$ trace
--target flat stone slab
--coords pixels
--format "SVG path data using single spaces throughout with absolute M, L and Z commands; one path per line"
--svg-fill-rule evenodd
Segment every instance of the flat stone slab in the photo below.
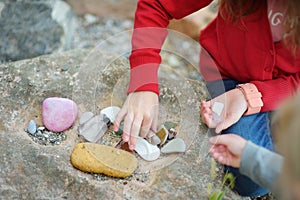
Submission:
M 38 125 L 42 125 L 41 112 L 42 101 L 48 97 L 55 96 L 73 99 L 78 105 L 79 114 L 89 111 L 99 115 L 100 110 L 109 106 L 121 106 L 126 95 L 129 67 L 127 59 L 121 57 L 117 59 L 112 55 L 95 55 L 93 62 L 89 62 L 91 51 L 85 51 L 77 50 L 60 54 L 37 57 L 33 59 L 15 62 L 0 66 L 0 93 L 2 94 L 0 106 L 1 117 L 0 122 L 0 196 L 6 199 L 169 199 L 207 199 L 207 191 L 208 183 L 213 183 L 220 186 L 222 172 L 218 172 L 218 178 L 213 182 L 210 177 L 210 158 L 207 154 L 209 148 L 207 128 L 200 122 L 198 101 L 207 98 L 204 83 L 193 81 L 181 81 L 163 78 L 165 74 L 161 74 L 160 123 L 167 120 L 179 122 L 178 137 L 182 138 L 187 144 L 187 151 L 183 154 L 165 156 L 154 162 L 147 162 L 139 159 L 139 165 L 134 175 L 124 180 L 85 173 L 74 168 L 70 162 L 70 157 L 73 147 L 80 142 L 76 128 L 80 122 L 78 118 L 73 127 L 65 132 L 67 140 L 56 146 L 44 146 L 34 143 L 24 130 L 30 119 L 34 119 Z M 170 83 L 178 82 L 181 86 L 190 87 L 189 93 L 183 93 L 177 85 L 171 86 Z M 243 199 L 232 192 L 228 192 L 224 199 Z M 61 70 L 62 66 L 69 66 L 67 71 Z M 164 73 L 173 73 L 165 70 Z M 109 65 L 106 64 L 113 59 Z M 185 106 L 190 107 L 185 110 Z

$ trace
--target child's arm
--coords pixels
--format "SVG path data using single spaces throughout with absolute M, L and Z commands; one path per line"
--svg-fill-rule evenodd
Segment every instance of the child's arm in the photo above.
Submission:
M 134 150 L 137 136 L 145 137 L 148 133 L 150 128 L 155 132 L 158 115 L 158 96 L 159 92 L 157 71 L 161 61 L 160 50 L 167 34 L 167 30 L 166 28 L 172 18 L 179 19 L 200 9 L 206 6 L 212 2 L 212 0 L 139 0 L 135 16 L 134 31 L 132 41 L 132 53 L 130 57 L 130 64 L 131 68 L 130 75 L 130 82 L 128 90 L 129 94 L 121 110 L 115 119 L 114 130 L 118 130 L 121 122 L 124 118 L 123 141 L 130 141 L 130 148 Z
M 260 185 L 273 191 L 274 192 L 278 192 L 276 189 L 277 185 L 277 181 L 282 170 L 283 161 L 283 157 L 264 148 L 256 145 L 251 142 L 244 139 L 237 135 L 231 134 L 226 134 L 215 137 L 209 138 L 212 145 L 210 152 L 213 157 L 221 163 L 230 166 L 239 168 L 240 172 L 250 178 L 255 182 Z
M 168 32 L 166 29 L 171 19 L 180 19 L 210 4 L 213 0 L 139 0 L 137 6 L 134 25 L 134 31 L 132 39 L 132 53 L 130 57 L 130 64 L 131 68 L 130 81 L 128 92 L 145 91 L 151 91 L 159 94 L 157 75 L 158 68 L 161 62 L 161 58 L 159 54 Z

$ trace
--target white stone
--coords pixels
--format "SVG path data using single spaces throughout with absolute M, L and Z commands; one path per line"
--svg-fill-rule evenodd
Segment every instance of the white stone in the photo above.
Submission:
M 180 138 L 176 138 L 174 139 L 169 142 L 164 146 L 163 147 L 161 150 L 162 153 L 182 153 L 186 151 L 186 145 L 184 141 Z
M 212 107 L 212 111 L 218 115 L 219 116 L 221 116 L 221 114 L 224 108 L 224 104 L 219 102 L 214 102 L 213 106 Z
M 144 139 L 140 137 L 138 137 L 136 143 L 135 149 L 134 149 L 144 160 L 149 161 L 153 161 L 159 158 L 160 154 L 160 149 L 155 145 L 150 144 L 149 142 Z
M 91 119 L 94 115 L 92 112 L 86 112 L 82 114 L 79 121 L 80 125 L 85 123 Z
M 103 115 L 98 115 L 96 116 L 95 116 L 85 123 L 81 125 L 78 127 L 79 135 L 83 136 L 86 140 L 90 142 L 95 143 L 100 139 L 101 139 L 107 130 L 108 129 L 106 124 L 103 120 Z
M 114 122 L 116 116 L 119 112 L 121 109 L 119 107 L 115 106 L 113 106 L 105 108 L 100 111 L 100 114 L 104 114 L 109 118 L 112 123 Z

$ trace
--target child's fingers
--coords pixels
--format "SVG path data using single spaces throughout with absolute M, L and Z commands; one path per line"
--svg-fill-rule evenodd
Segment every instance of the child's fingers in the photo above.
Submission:
M 122 108 L 117 115 L 114 121 L 114 130 L 115 132 L 119 131 L 119 129 L 120 125 L 126 114 L 127 113 L 125 108 Z
M 134 114 L 127 113 L 127 114 L 124 121 L 123 136 L 124 136 L 123 139 L 125 142 L 128 142 L 130 138 L 125 137 L 128 136 L 132 135 L 131 134 L 131 130 L 134 116 L 132 115 Z
M 130 144 L 129 148 L 132 150 L 134 150 L 136 143 L 137 138 L 139 135 L 141 127 L 142 121 L 143 120 L 142 117 L 138 116 L 137 115 L 134 119 L 134 123 L 133 121 L 131 130 L 130 139 Z
M 152 123 L 151 119 L 145 119 L 145 117 L 141 125 L 141 132 L 140 136 L 144 138 L 146 137 L 150 129 Z
M 211 144 L 219 146 L 224 146 L 222 147 L 226 146 L 230 145 L 230 144 L 232 140 L 232 136 L 233 138 L 232 134 L 224 134 L 226 135 L 221 135 L 213 137 L 210 138 L 209 141 Z

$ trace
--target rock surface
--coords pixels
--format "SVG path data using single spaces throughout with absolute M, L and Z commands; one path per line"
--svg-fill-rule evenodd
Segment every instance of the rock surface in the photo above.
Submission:
M 77 134 L 77 130 L 73 128 L 65 132 L 68 137 L 60 146 L 42 146 L 34 143 L 24 130 L 31 118 L 41 125 L 41 108 L 42 102 L 46 97 L 57 96 L 73 99 L 78 105 L 80 114 L 87 111 L 99 113 L 101 109 L 113 105 L 121 106 L 126 95 L 126 81 L 128 81 L 128 61 L 119 56 L 117 60 L 113 55 L 102 55 L 88 56 L 90 52 L 77 50 L 61 54 L 44 56 L 29 60 L 20 61 L 0 66 L 0 91 L 2 95 L 0 107 L 1 116 L 0 121 L 0 197 L 4 199 L 164 199 L 172 197 L 174 199 L 207 199 L 207 185 L 212 182 L 219 187 L 221 183 L 221 175 L 213 182 L 210 177 L 210 158 L 206 156 L 209 148 L 207 129 L 201 122 L 199 115 L 198 101 L 207 98 L 206 90 L 203 83 L 190 80 L 188 82 L 180 81 L 174 71 L 162 68 L 160 106 L 160 121 L 179 121 L 178 130 L 178 137 L 183 138 L 187 145 L 187 151 L 183 154 L 159 158 L 157 161 L 144 163 L 141 159 L 136 174 L 127 180 L 126 184 L 119 184 L 119 180 L 111 178 L 96 179 L 94 175 L 82 172 L 72 167 L 70 157 L 73 148 L 79 141 Z M 187 94 L 177 88 L 179 83 L 186 87 L 190 84 L 192 92 Z M 243 199 L 232 192 L 228 192 L 224 199 Z M 62 66 L 70 66 L 67 72 L 60 71 Z M 103 71 L 97 70 L 93 66 L 109 68 Z M 103 61 L 113 59 L 109 65 Z M 96 58 L 91 62 L 87 62 L 90 58 Z M 180 70 L 186 69 L 183 65 Z M 171 83 L 177 83 L 174 87 Z M 172 91 L 167 87 L 173 87 Z
M 2 6 L 0 5 L 1 12 L 0 19 L 1 34 L 0 37 L 0 61 L 7 61 L 12 60 L 12 61 L 29 58 L 32 58 L 40 55 L 47 54 L 57 51 L 60 49 L 66 49 L 68 40 L 71 34 L 73 24 L 72 19 L 73 14 L 67 4 L 60 0 L 48 0 L 46 1 L 7 1 L 1 2 Z

